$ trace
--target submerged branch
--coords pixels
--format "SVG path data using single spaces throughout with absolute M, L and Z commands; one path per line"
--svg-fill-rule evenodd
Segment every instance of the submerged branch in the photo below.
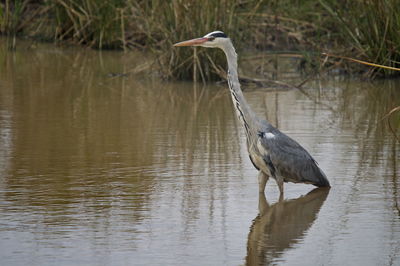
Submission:
M 400 139 L 397 133 L 397 129 L 394 129 L 393 125 L 392 124 L 390 119 L 393 114 L 400 111 L 400 106 L 397 106 L 391 110 L 385 115 L 382 117 L 382 121 L 383 119 L 387 119 L 388 126 L 391 132 L 396 139 L 396 140 L 400 142 Z

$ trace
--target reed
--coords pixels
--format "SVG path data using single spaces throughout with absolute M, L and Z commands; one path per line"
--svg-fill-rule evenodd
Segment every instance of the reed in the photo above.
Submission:
M 200 49 L 174 49 L 172 46 L 173 43 L 187 39 L 202 36 L 207 33 L 214 30 L 219 29 L 224 31 L 235 40 L 243 40 L 250 33 L 247 29 L 253 15 L 257 12 L 262 0 L 253 0 L 245 1 L 235 0 L 231 1 L 227 0 L 213 1 L 214 0 L 192 1 L 174 1 L 152 0 L 153 1 L 134 2 L 136 1 L 129 2 L 128 8 L 135 11 L 132 17 L 130 29 L 136 27 L 135 32 L 141 39 L 136 39 L 135 43 L 141 43 L 145 46 L 150 47 L 158 56 L 158 64 L 163 66 L 161 74 L 165 77 L 172 77 L 180 79 L 189 79 L 208 80 L 217 76 L 217 66 L 225 64 L 225 59 L 222 54 L 215 51 L 206 54 L 204 50 Z
M 70 41 L 93 48 L 104 49 L 116 49 L 143 48 L 153 51 L 157 54 L 158 61 L 154 66 L 163 66 L 158 69 L 161 76 L 168 78 L 208 80 L 216 77 L 217 67 L 224 63 L 224 57 L 219 54 L 208 56 L 201 50 L 197 51 L 190 49 L 173 49 L 172 44 L 177 41 L 202 35 L 212 30 L 219 29 L 223 30 L 236 40 L 240 40 L 251 33 L 247 30 L 252 16 L 266 0 L 249 0 L 244 2 L 240 0 L 205 0 L 201 1 L 189 0 L 176 0 L 172 1 L 156 0 L 143 1 L 127 0 L 62 0 L 44 1 L 24 0 L 11 1 L 7 0 L 1 9 L 0 24 L 2 33 L 10 35 L 11 32 L 19 32 L 26 35 L 48 39 L 53 38 L 57 41 Z M 38 15 L 34 21 L 26 22 L 30 17 L 27 12 L 20 12 L 34 4 L 39 5 L 34 8 Z M 19 29 L 18 25 L 26 25 Z
M 199 36 L 217 29 L 223 30 L 234 40 L 236 48 L 241 52 L 246 49 L 271 50 L 275 52 L 302 51 L 326 52 L 367 61 L 388 66 L 399 67 L 400 57 L 400 7 L 397 0 L 278 0 L 169 0 L 51 0 L 5 0 L 0 3 L 0 33 L 14 37 L 12 43 L 15 48 L 15 36 L 20 35 L 61 42 L 71 42 L 99 49 L 147 49 L 157 54 L 157 62 L 153 65 L 162 77 L 180 79 L 209 80 L 223 75 L 225 61 L 224 56 L 216 51 L 205 51 L 201 49 L 174 49 L 171 45 L 175 42 Z M 393 75 L 393 71 L 374 68 L 368 75 Z M 359 68 L 357 64 L 348 64 L 350 71 L 364 71 L 371 68 Z M 319 56 L 313 56 L 310 66 L 318 66 Z
M 398 0 L 348 0 L 344 1 L 330 0 L 319 0 L 321 4 L 329 14 L 336 24 L 336 36 L 349 46 L 347 51 L 351 51 L 353 57 L 361 58 L 379 64 L 391 67 L 400 67 L 400 36 L 399 32 L 400 26 L 400 6 Z M 386 75 L 393 75 L 399 73 L 388 69 L 382 68 L 374 68 L 366 73 L 372 75 L 381 74 Z
M 26 8 L 28 1 L 26 0 L 17 0 L 13 1 L 7 0 L 3 3 L 1 10 L 0 8 L 0 31 L 6 33 L 10 35 L 15 35 L 19 29 L 20 27 L 20 19 Z
M 55 36 L 58 40 L 71 39 L 83 44 L 100 49 L 117 48 L 121 47 L 121 11 L 124 7 L 124 1 L 120 0 L 107 1 L 99 0 L 54 0 L 51 5 L 51 11 L 55 14 L 56 26 Z

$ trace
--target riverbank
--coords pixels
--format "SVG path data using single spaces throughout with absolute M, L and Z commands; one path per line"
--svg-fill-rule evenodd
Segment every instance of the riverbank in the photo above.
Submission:
M 234 1 L 167 1 L 155 0 L 151 1 L 115 0 L 104 1 L 94 0 L 79 1 L 71 0 L 42 1 L 38 0 L 25 0 L 11 1 L 7 0 L 0 4 L 0 33 L 11 37 L 24 36 L 45 41 L 72 43 L 97 49 L 115 49 L 128 50 L 132 49 L 149 50 L 157 54 L 158 64 L 164 67 L 158 70 L 164 78 L 208 80 L 220 76 L 220 66 L 225 64 L 223 56 L 217 53 L 210 55 L 210 51 L 193 53 L 193 49 L 171 49 L 174 42 L 202 35 L 212 30 L 222 29 L 233 39 L 239 52 L 246 50 L 272 51 L 278 56 L 295 52 L 296 56 L 301 55 L 304 59 L 300 66 L 305 71 L 315 72 L 324 69 L 339 69 L 341 73 L 363 75 L 369 77 L 398 75 L 399 73 L 388 69 L 367 67 L 338 58 L 321 56 L 322 52 L 355 58 L 387 66 L 400 67 L 400 36 L 397 31 L 400 27 L 400 8 L 394 0 L 354 1 L 323 0 L 315 1 L 268 1 L 264 0 Z M 10 44 L 11 49 L 16 47 L 15 37 Z

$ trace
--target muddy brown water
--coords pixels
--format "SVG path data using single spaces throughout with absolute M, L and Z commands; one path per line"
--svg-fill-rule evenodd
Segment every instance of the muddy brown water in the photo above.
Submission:
M 333 79 L 311 83 L 304 91 L 259 89 L 245 91 L 245 96 L 258 114 L 264 116 L 308 149 L 328 176 L 332 186 L 330 190 L 316 190 L 310 185 L 285 184 L 285 201 L 278 202 L 278 189 L 273 179 L 268 182 L 265 197 L 258 194 L 257 173 L 247 156 L 244 133 L 234 114 L 226 85 L 195 86 L 191 83 L 175 83 L 133 75 L 123 76 L 112 74 L 128 72 L 144 62 L 143 56 L 134 53 L 100 52 L 43 45 L 19 45 L 16 51 L 8 51 L 2 44 L 0 55 L 0 265 L 305 265 L 400 265 L 400 228 L 399 147 L 382 118 L 386 112 L 400 103 L 400 80 L 365 82 L 343 79 Z

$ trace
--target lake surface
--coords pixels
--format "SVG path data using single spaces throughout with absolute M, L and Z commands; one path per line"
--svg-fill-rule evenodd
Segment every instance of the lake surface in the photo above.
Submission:
M 310 83 L 304 90 L 249 89 L 244 93 L 254 110 L 307 148 L 327 175 L 332 186 L 331 190 L 317 189 L 310 185 L 285 184 L 285 199 L 278 202 L 279 192 L 274 180 L 268 181 L 265 196 L 258 194 L 257 172 L 248 158 L 244 133 L 234 114 L 230 97 L 225 84 L 204 86 L 181 82 L 174 83 L 137 75 L 122 76 L 113 74 L 129 72 L 144 63 L 143 55 L 133 53 L 105 52 L 32 44 L 21 42 L 15 51 L 7 51 L 3 40 L 0 50 L 0 265 L 324 265 L 400 265 L 400 214 L 399 145 L 390 132 L 383 116 L 400 102 L 400 80 L 365 82 L 342 79 L 323 80 Z

